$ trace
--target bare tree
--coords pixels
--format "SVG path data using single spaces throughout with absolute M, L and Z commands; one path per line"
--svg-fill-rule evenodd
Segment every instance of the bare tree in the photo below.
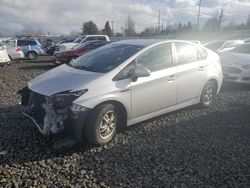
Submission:
M 125 36 L 132 37 L 130 36 L 134 36 L 136 35 L 135 26 L 135 22 L 132 17 L 133 16 L 129 15 L 125 23 L 125 28 L 124 30 Z

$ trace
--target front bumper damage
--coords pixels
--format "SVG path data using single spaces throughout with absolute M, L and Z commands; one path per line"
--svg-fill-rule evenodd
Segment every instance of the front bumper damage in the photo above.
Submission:
M 54 97 L 49 97 L 41 95 L 30 90 L 26 87 L 18 92 L 22 97 L 21 105 L 25 106 L 23 114 L 27 117 L 30 118 L 37 127 L 40 132 L 44 135 L 56 134 L 60 132 L 65 131 L 70 134 L 74 134 L 75 138 L 79 141 L 82 141 L 82 131 L 85 120 L 89 110 L 85 108 L 85 110 L 81 111 L 72 111 L 71 106 L 73 101 L 63 102 L 59 103 L 55 101 Z

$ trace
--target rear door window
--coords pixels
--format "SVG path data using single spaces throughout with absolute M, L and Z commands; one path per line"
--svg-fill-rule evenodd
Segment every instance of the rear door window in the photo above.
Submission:
M 99 38 L 92 36 L 94 37 L 87 37 L 87 39 L 85 40 L 90 41 L 97 40 Z
M 27 46 L 28 45 L 27 41 L 23 40 L 18 40 L 17 42 L 17 46 Z
M 176 42 L 175 45 L 176 48 L 177 62 L 178 65 L 181 65 L 197 61 L 199 60 L 198 54 L 196 46 L 193 45 L 188 43 L 180 42 Z
M 139 57 L 137 59 L 137 65 L 142 65 L 146 67 L 152 72 L 162 70 L 173 66 L 172 52 L 170 43 L 166 43 L 168 44 L 162 44 L 155 47 L 145 52 Z

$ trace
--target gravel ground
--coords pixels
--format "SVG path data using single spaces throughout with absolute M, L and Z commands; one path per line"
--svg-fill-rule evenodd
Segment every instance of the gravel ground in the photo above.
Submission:
M 201 109 L 193 107 L 167 114 L 129 128 L 125 131 L 118 134 L 114 141 L 104 147 L 77 146 L 65 151 L 55 151 L 52 146 L 58 137 L 45 137 L 41 135 L 31 121 L 21 115 L 21 108 L 18 104 L 20 99 L 16 94 L 18 90 L 25 86 L 30 79 L 53 67 L 50 63 L 36 63 L 17 63 L 8 67 L 0 68 L 0 187 L 132 187 L 250 187 L 250 86 L 234 85 L 230 84 L 224 85 L 222 90 L 218 97 L 214 106 L 208 109 Z

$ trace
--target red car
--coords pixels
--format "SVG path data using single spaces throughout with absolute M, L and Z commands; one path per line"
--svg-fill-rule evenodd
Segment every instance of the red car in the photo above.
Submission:
M 60 53 L 55 54 L 54 60 L 55 58 L 54 64 L 58 65 L 66 63 L 66 64 L 70 62 L 73 59 L 75 59 L 87 53 L 92 50 L 105 45 L 111 42 L 105 41 L 88 41 L 90 42 L 86 42 L 80 45 L 79 45 L 71 50 L 62 52 Z

